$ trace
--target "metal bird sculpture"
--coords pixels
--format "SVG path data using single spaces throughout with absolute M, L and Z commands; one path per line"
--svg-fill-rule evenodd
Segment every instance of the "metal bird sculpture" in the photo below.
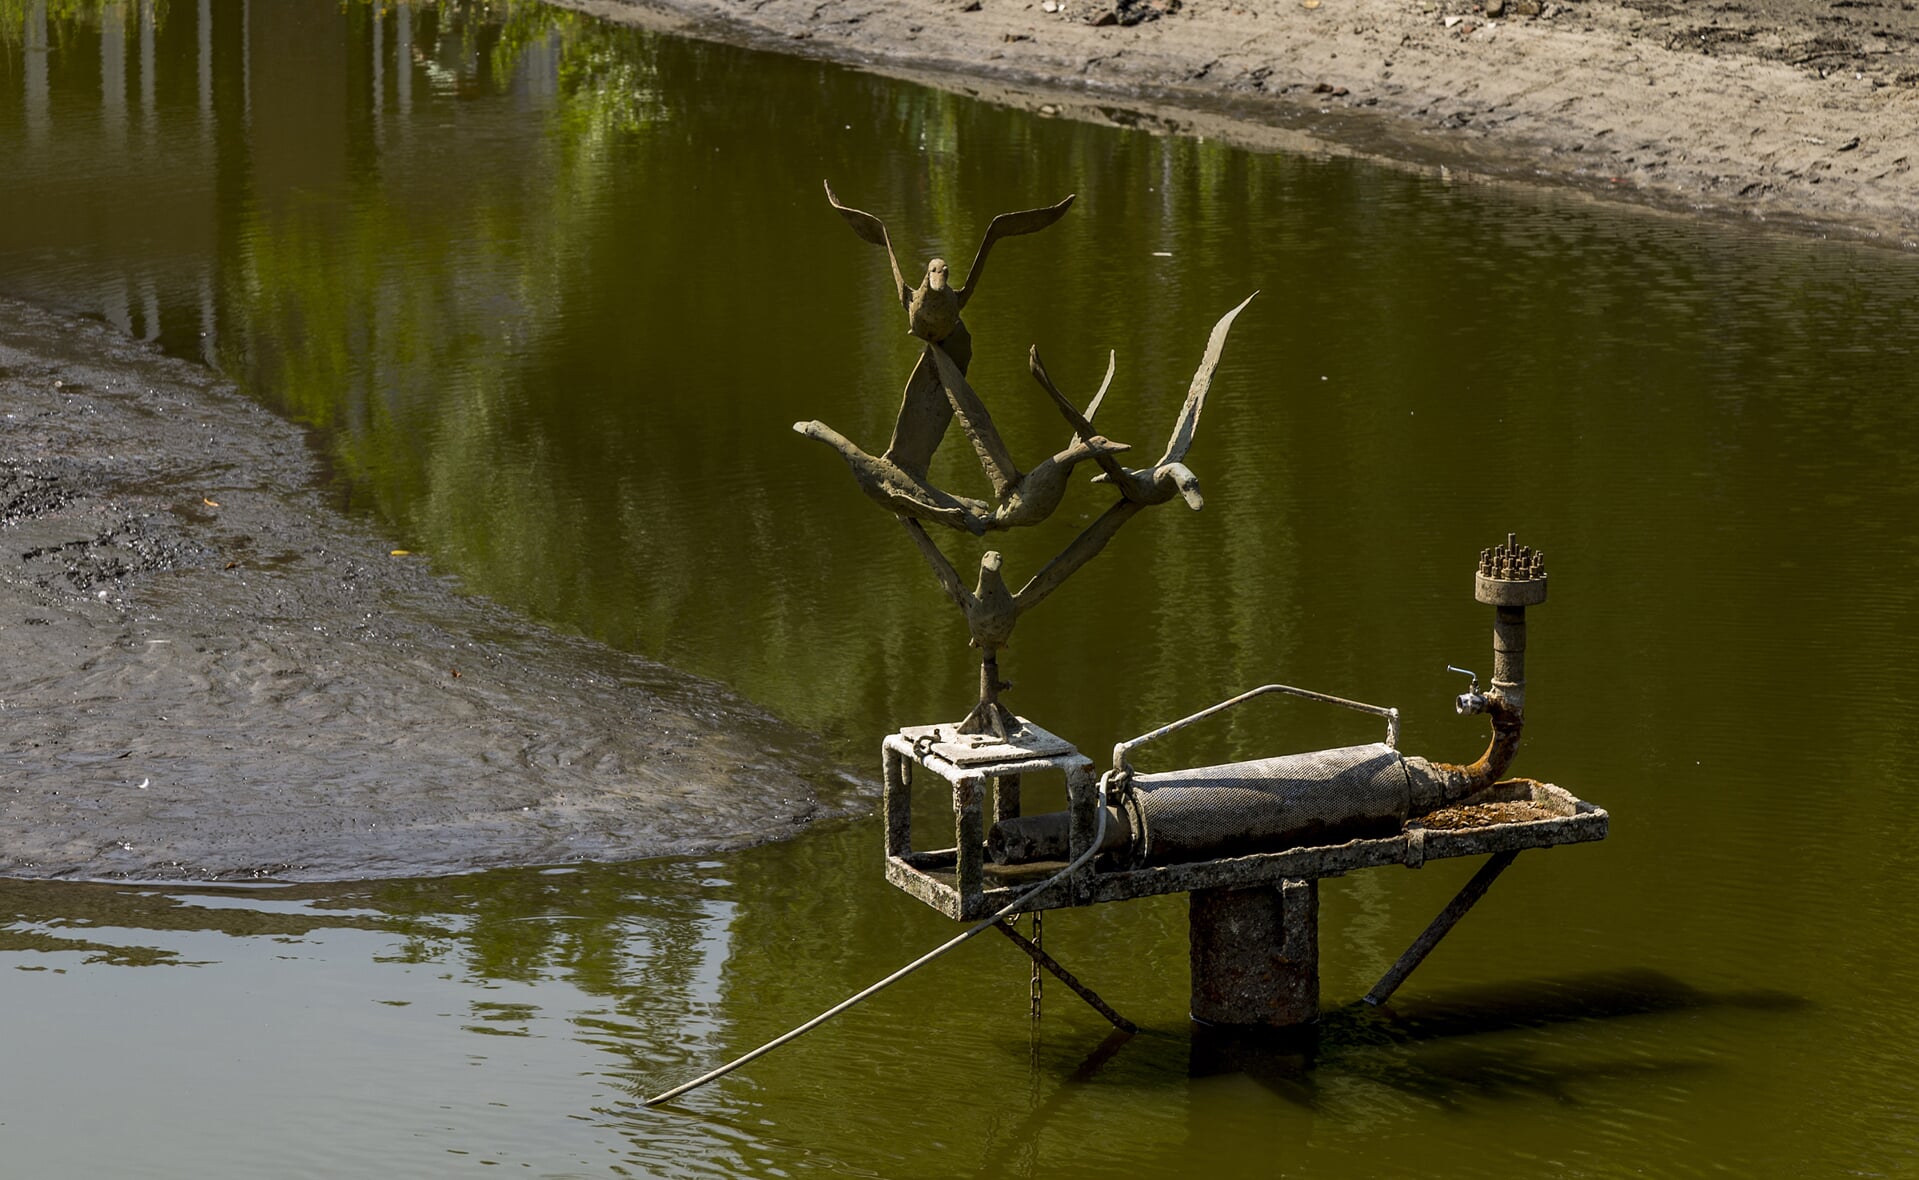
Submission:
M 1054 206 L 998 215 L 992 219 L 976 254 L 964 286 L 952 286 L 947 262 L 942 258 L 932 258 L 918 287 L 908 286 L 883 223 L 877 216 L 839 203 L 828 181 L 824 187 L 830 204 L 861 239 L 885 249 L 893 278 L 894 292 L 908 315 L 909 333 L 941 348 L 963 374 L 969 366 L 972 350 L 970 334 L 959 316 L 978 289 L 992 246 L 1002 238 L 1039 232 L 1061 218 L 1075 199 L 1070 195 Z M 922 479 L 951 419 L 951 408 L 926 357 L 922 356 L 906 384 L 892 440 L 883 458 L 909 474 Z
M 1203 358 L 1195 373 L 1161 459 L 1149 468 L 1126 469 L 1106 454 L 1096 453 L 1091 456 L 1103 469 L 1094 481 L 1114 484 L 1127 502 L 1144 506 L 1167 502 L 1179 495 L 1196 511 L 1204 505 L 1197 477 L 1182 461 L 1193 444 L 1200 415 L 1234 318 L 1257 296 L 1258 291 L 1224 315 L 1212 329 Z M 1028 359 L 1033 376 L 1083 436 L 1091 431 L 1091 422 L 1079 418 L 1072 404 L 1049 379 L 1035 347 Z
M 953 496 L 935 487 L 883 457 L 874 457 L 825 423 L 815 420 L 795 423 L 793 429 L 800 434 L 827 444 L 842 456 L 863 493 L 895 515 L 934 522 L 976 535 L 984 533 L 995 507 L 981 500 Z
M 985 407 L 952 360 L 932 345 L 925 352 L 935 365 L 942 386 L 993 487 L 996 504 L 983 527 L 996 530 L 1035 525 L 1049 518 L 1062 500 L 1071 471 L 1078 463 L 1131 450 L 1130 445 L 1112 441 L 1093 432 L 1090 420 L 1105 392 L 1104 384 L 1085 416 L 1074 410 L 1069 422 L 1076 434 L 1067 447 L 1023 472 L 1018 468 Z

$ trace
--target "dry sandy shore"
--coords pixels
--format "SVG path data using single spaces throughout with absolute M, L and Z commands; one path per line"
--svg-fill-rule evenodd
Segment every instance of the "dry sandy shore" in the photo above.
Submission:
M 436 874 L 491 866 L 703 852 L 782 837 L 807 820 L 866 805 L 818 744 L 709 682 L 529 624 L 456 588 L 331 506 L 300 430 L 245 399 L 203 367 L 162 357 L 107 327 L 0 299 L 0 731 L 0 876 L 115 879 L 325 879 Z
M 658 0 L 567 0 L 578 8 L 696 36 L 823 57 L 1066 117 L 1108 121 L 1115 101 L 1170 132 L 1213 136 L 1252 147 L 1340 153 L 1473 175 L 1571 185 L 1607 197 L 1919 250 L 1919 12 L 1914 0 L 1199 0 L 1184 0 L 1174 12 L 1136 24 L 1094 22 L 1171 0 Z

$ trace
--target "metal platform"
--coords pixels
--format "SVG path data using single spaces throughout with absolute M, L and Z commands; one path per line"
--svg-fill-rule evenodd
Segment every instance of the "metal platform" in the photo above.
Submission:
M 1097 787 L 1092 761 L 1062 740 L 1022 719 L 1021 737 L 1030 736 L 1028 745 L 1002 746 L 1005 760 L 961 763 L 946 758 L 921 726 L 889 736 L 883 744 L 888 881 L 955 920 L 975 920 L 997 911 L 1024 889 L 1062 870 L 1070 860 L 998 867 L 985 861 L 986 794 L 991 785 L 993 820 L 1019 815 L 1022 777 L 1040 773 L 1063 773 L 1072 817 L 1071 858 L 1075 859 L 1092 844 Z M 1262 886 L 1339 876 L 1359 869 L 1396 865 L 1418 868 L 1432 860 L 1598 841 L 1608 836 L 1609 813 L 1555 785 L 1515 777 L 1446 809 L 1466 826 L 1430 827 L 1415 817 L 1396 835 L 1189 863 L 1134 869 L 1108 867 L 1104 855 L 1021 906 L 1021 912 L 1080 906 L 1172 893 Z M 952 846 L 924 851 L 912 848 L 911 796 L 917 771 L 935 774 L 950 788 L 955 827 Z M 1497 803 L 1531 804 L 1538 818 L 1472 825 L 1472 810 Z

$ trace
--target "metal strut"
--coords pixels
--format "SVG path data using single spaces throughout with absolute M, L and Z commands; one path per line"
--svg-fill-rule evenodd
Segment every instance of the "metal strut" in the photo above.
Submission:
M 1366 1004 L 1377 1007 L 1385 1002 L 1459 921 L 1487 891 L 1500 874 L 1513 863 L 1520 850 L 1507 850 L 1492 855 L 1370 991 L 1363 998 Z
M 1110 1007 L 1095 993 L 1038 946 L 1020 934 L 1002 919 L 995 924 L 999 930 L 1031 957 L 1036 965 L 1045 968 L 1110 1022 L 1118 1029 L 1129 1034 L 1138 1032 L 1137 1027 Z

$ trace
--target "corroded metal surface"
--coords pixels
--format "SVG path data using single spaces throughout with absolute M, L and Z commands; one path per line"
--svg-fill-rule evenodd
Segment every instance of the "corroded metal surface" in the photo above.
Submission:
M 1457 800 L 1483 790 L 1503 777 L 1516 756 L 1524 726 L 1526 625 L 1525 607 L 1545 602 L 1548 582 L 1542 553 L 1520 544 L 1510 532 L 1504 544 L 1481 552 L 1474 583 L 1476 601 L 1495 606 L 1494 671 L 1490 690 L 1481 696 L 1475 689 L 1460 698 L 1460 711 L 1484 711 L 1491 719 L 1492 733 L 1487 750 L 1471 764 L 1463 765 L 1409 758 L 1411 773 L 1432 783 L 1442 798 L 1432 806 Z
M 1516 755 L 1524 720 L 1525 608 L 1546 601 L 1544 556 L 1514 538 L 1481 553 L 1474 584 L 1476 601 L 1495 607 L 1494 670 L 1489 692 L 1474 684 L 1455 701 L 1459 713 L 1488 715 L 1492 733 L 1485 753 L 1466 766 L 1405 756 L 1397 749 L 1398 711 L 1280 685 L 1264 686 L 1114 748 L 1114 770 L 1095 781 L 1090 760 L 1004 707 L 998 659 L 1021 618 L 1084 566 L 1142 509 L 1180 497 L 1194 510 L 1204 505 L 1198 479 L 1185 463 L 1232 323 L 1251 297 L 1217 321 L 1160 459 L 1146 467 L 1126 468 L 1117 457 L 1131 448 L 1098 434 L 1092 422 L 1114 378 L 1114 360 L 1084 410 L 1053 381 L 1034 345 L 1028 369 L 1072 431 L 1064 447 L 1022 468 L 966 374 L 974 346 L 961 317 L 998 238 L 1036 232 L 1058 221 L 1073 201 L 994 218 L 963 286 L 954 286 L 946 261 L 933 258 L 917 286 L 909 286 L 880 219 L 840 203 L 828 185 L 828 202 L 861 239 L 885 249 L 910 333 L 924 342 L 907 384 L 888 450 L 877 458 L 820 421 L 798 423 L 794 429 L 837 450 L 864 494 L 898 518 L 964 622 L 981 657 L 978 703 L 954 726 L 917 726 L 887 738 L 883 750 L 888 880 L 954 919 L 999 916 L 1184 891 L 1191 895 L 1192 1011 L 1197 1020 L 1238 1025 L 1296 1026 L 1318 1015 L 1317 880 L 1364 868 L 1491 852 L 1496 857 L 1375 990 L 1390 993 L 1521 849 L 1604 839 L 1608 814 L 1546 783 L 1500 781 Z M 1127 761 L 1132 748 L 1268 692 L 1283 692 L 1386 717 L 1386 742 L 1144 774 Z M 1119 498 L 1018 589 L 1007 580 L 1000 552 L 983 552 L 972 588 L 925 527 L 929 522 L 972 535 L 1041 524 L 1061 507 L 1073 469 L 1090 461 Z M 929 463 L 955 418 L 991 488 L 988 498 L 959 497 L 929 482 Z M 949 789 L 954 844 L 940 849 L 913 847 L 914 771 L 929 772 Z M 1034 773 L 1063 773 L 1069 802 L 1064 812 L 1022 816 L 1023 779 Z M 1003 921 L 1000 927 L 1039 962 L 1070 979 Z M 1445 810 L 1445 822 L 1423 826 L 1417 817 Z
M 941 755 L 936 737 L 951 734 L 952 726 L 916 726 L 887 737 L 882 749 L 888 880 L 951 918 L 967 920 L 983 917 L 1010 901 L 1019 890 L 986 878 L 984 818 L 986 790 L 993 788 L 995 819 L 1010 818 L 1016 811 L 1022 784 L 1034 774 L 1062 774 L 1070 800 L 1095 800 L 1098 794 L 1092 763 L 1064 740 L 1022 719 L 1015 719 L 1030 745 L 1002 747 L 1007 756 L 998 761 L 960 763 Z M 950 790 L 953 845 L 925 851 L 913 847 L 912 807 L 916 772 L 927 772 Z M 1073 905 L 1083 874 L 1076 874 L 1036 897 L 1022 912 Z M 1075 824 L 1088 823 L 1087 835 L 1076 837 L 1074 856 L 1091 844 L 1090 808 L 1069 810 Z M 971 757 L 978 750 L 963 745 L 961 755 Z
M 992 766 L 959 767 L 897 734 L 886 739 L 887 880 L 956 920 L 979 917 L 1010 900 L 1019 889 L 1077 856 L 1090 844 L 1097 793 L 1090 761 L 1074 753 Z M 1059 886 L 1035 898 L 1026 911 L 1079 906 L 1196 890 L 1272 885 L 1285 880 L 1314 880 L 1387 865 L 1420 868 L 1426 861 L 1604 840 L 1609 832 L 1609 813 L 1554 785 L 1526 779 L 1506 780 L 1459 802 L 1467 817 L 1477 804 L 1525 802 L 1530 820 L 1429 830 L 1415 817 L 1391 834 L 1185 863 L 1129 868 L 1123 855 L 1101 856 Z M 988 863 L 984 844 L 956 843 L 934 850 L 914 850 L 907 816 L 912 788 L 907 765 L 934 772 L 943 784 L 976 775 L 985 780 L 1052 771 L 1066 775 L 1069 796 L 1068 835 L 1059 859 L 1007 866 Z M 1119 854 L 1125 845 L 1109 821 L 1104 845 Z M 973 831 L 970 816 L 954 822 Z M 1059 847 L 1057 829 L 1049 837 Z
M 1506 545 L 1482 553 L 1475 584 L 1475 598 L 1496 600 L 1492 691 L 1479 694 L 1477 683 L 1456 702 L 1461 713 L 1487 713 L 1493 730 L 1486 752 L 1466 766 L 1400 755 L 1396 748 L 1398 711 L 1283 685 L 1267 684 L 1114 747 L 1115 793 L 1128 817 L 1131 867 L 1195 862 L 1393 831 L 1411 818 L 1483 792 L 1506 772 L 1516 754 L 1523 726 L 1525 607 L 1515 603 L 1544 601 L 1544 558 L 1509 535 Z M 1274 691 L 1387 717 L 1388 741 L 1382 745 L 1318 751 L 1149 774 L 1136 773 L 1128 758 L 1134 748 Z M 1001 863 L 1055 855 L 1057 821 L 1038 816 L 1000 825 L 992 834 L 994 858 Z
M 1131 777 L 1123 796 L 1133 839 L 1133 863 L 1143 865 L 1188 862 L 1261 850 L 1399 830 L 1409 814 L 1413 792 L 1404 761 L 1390 746 L 1375 744 Z
M 1497 824 L 1475 829 L 1432 831 L 1410 824 L 1397 835 L 1187 864 L 1095 873 L 1088 878 L 1087 899 L 1095 903 L 1198 889 L 1269 883 L 1286 879 L 1314 879 L 1340 875 L 1362 869 L 1398 864 L 1417 869 L 1430 860 L 1602 840 L 1608 834 L 1609 816 L 1603 809 L 1575 798 L 1558 787 L 1514 779 L 1488 791 L 1490 797 L 1527 798 L 1555 810 L 1553 818 L 1524 823 Z
M 1194 891 L 1189 901 L 1189 937 L 1191 972 L 1191 1016 L 1204 1023 L 1243 1026 L 1293 1027 L 1312 1021 L 1319 1013 L 1317 882 L 1306 880 L 1287 880 L 1271 886 Z
M 906 726 L 898 733 L 917 747 L 923 746 L 937 757 L 960 767 L 991 766 L 997 767 L 1078 752 L 1069 742 L 1022 717 L 1016 717 L 1007 737 L 962 734 L 953 724 Z

